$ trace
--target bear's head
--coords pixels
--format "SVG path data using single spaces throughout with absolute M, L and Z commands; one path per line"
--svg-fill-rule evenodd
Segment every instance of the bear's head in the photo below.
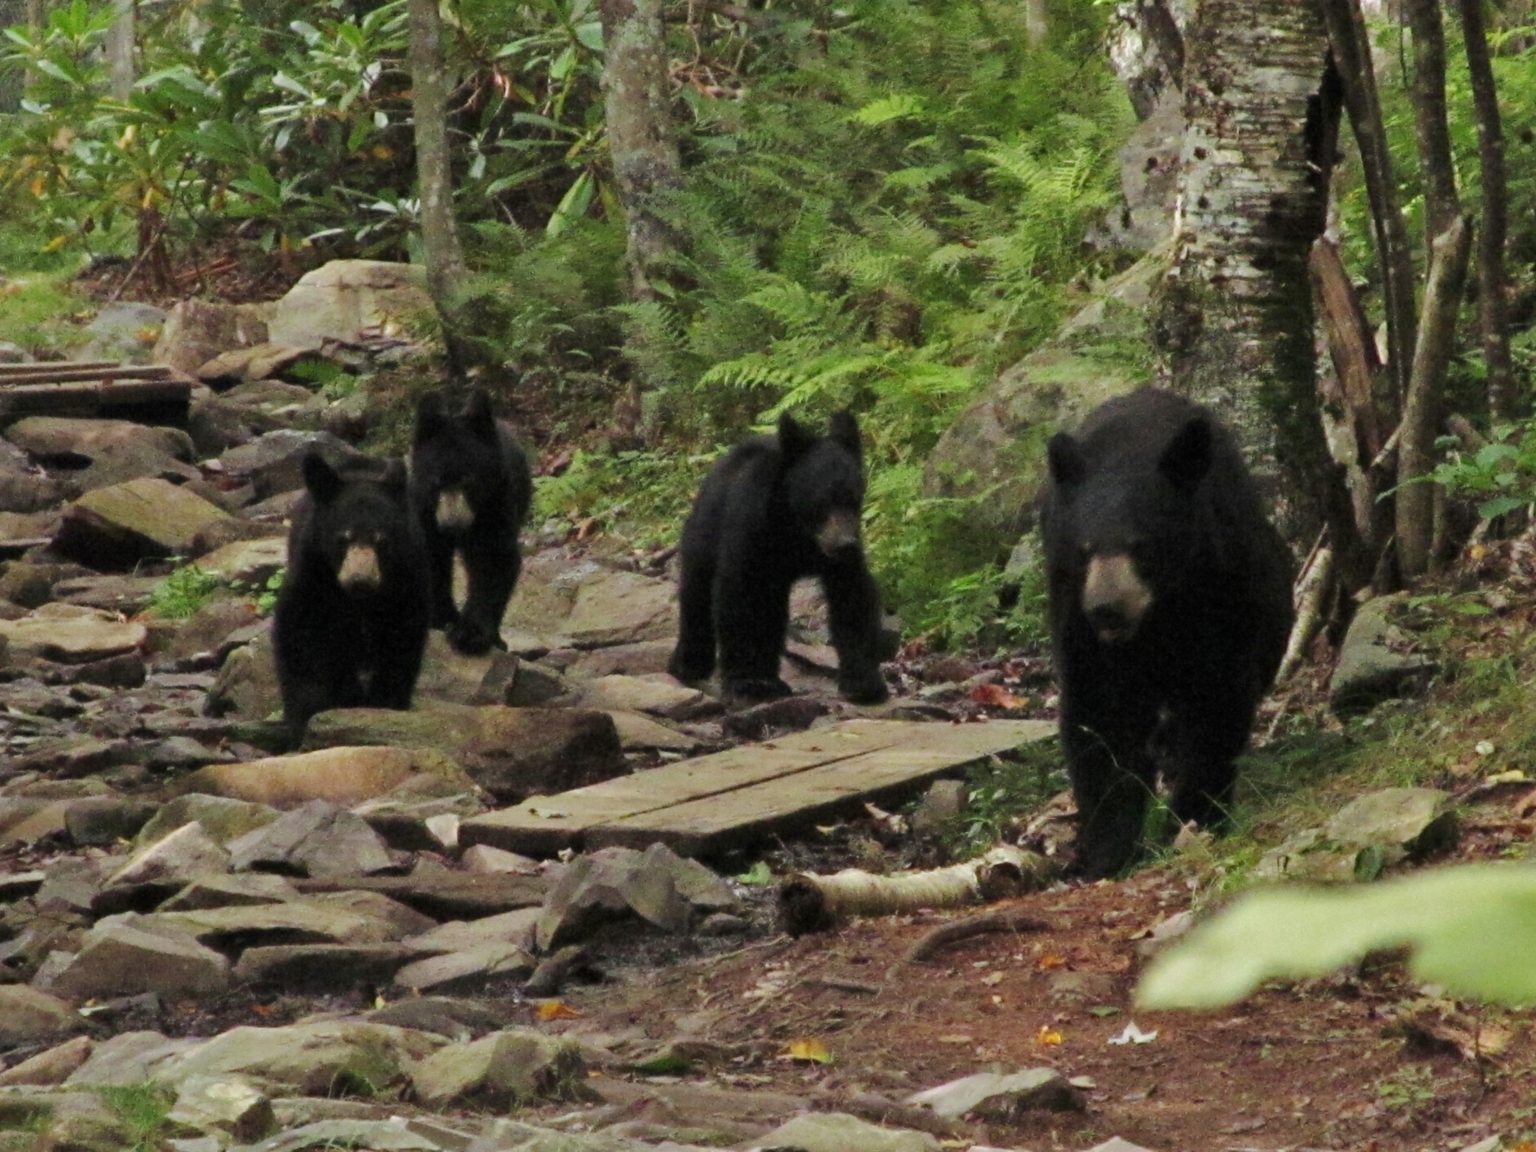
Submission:
M 338 470 L 317 452 L 310 452 L 303 461 L 303 477 L 310 502 L 308 536 L 310 546 L 317 550 L 343 590 L 352 595 L 367 596 L 407 571 L 415 528 L 407 506 L 407 473 L 400 460 L 360 462 Z
M 449 412 L 440 394 L 429 394 L 418 402 L 413 441 L 412 482 L 418 489 L 421 501 L 434 510 L 436 526 L 445 533 L 465 532 L 473 522 L 477 510 L 489 507 L 507 485 L 500 436 L 487 392 L 476 387 L 458 412 Z
M 786 501 L 799 529 L 816 543 L 817 548 L 831 559 L 857 554 L 861 546 L 861 512 L 865 489 L 859 428 L 852 413 L 843 410 L 832 417 L 826 437 L 807 432 L 788 412 L 779 418 L 777 436 L 782 457 Z
M 1049 562 L 1055 579 L 1066 576 L 1077 590 L 1080 609 L 1101 642 L 1120 645 L 1133 639 L 1157 603 L 1174 595 L 1205 561 L 1213 541 L 1207 502 L 1200 495 L 1212 462 L 1212 429 L 1205 416 L 1195 416 L 1150 453 L 1132 450 L 1116 451 L 1116 445 L 1097 445 L 1098 451 L 1085 451 L 1084 443 L 1064 432 L 1054 435 L 1047 446 L 1049 473 L 1054 495 Z

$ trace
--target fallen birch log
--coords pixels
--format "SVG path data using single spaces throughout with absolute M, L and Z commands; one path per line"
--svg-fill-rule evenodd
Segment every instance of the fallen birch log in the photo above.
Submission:
M 850 868 L 824 877 L 801 872 L 788 877 L 779 885 L 778 902 L 783 925 L 793 936 L 826 929 L 838 920 L 849 917 L 893 915 L 924 909 L 941 909 L 968 906 L 1043 887 L 1057 876 L 1058 865 L 1039 854 L 1010 845 L 1001 845 L 973 860 L 932 870 L 887 876 Z

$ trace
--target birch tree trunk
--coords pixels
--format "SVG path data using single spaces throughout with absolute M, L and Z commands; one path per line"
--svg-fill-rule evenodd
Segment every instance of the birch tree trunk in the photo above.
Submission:
M 451 157 L 448 137 L 447 106 L 452 87 L 445 60 L 438 0 L 409 0 L 409 58 L 413 89 L 413 116 L 422 240 L 428 288 L 443 329 L 445 348 L 451 373 L 460 378 L 468 368 L 468 356 L 457 313 L 466 272 L 453 206 Z
M 671 117 L 671 87 L 667 61 L 661 0 L 601 0 L 600 9 L 605 49 L 603 84 L 607 133 L 618 196 L 627 224 L 626 262 L 634 301 L 654 300 L 677 251 L 678 239 L 659 211 L 661 198 L 682 185 L 680 156 Z M 623 432 L 636 433 L 641 422 L 644 388 L 637 359 L 631 356 L 632 379 L 616 420 Z
M 131 95 L 136 76 L 135 52 L 136 44 L 136 0 L 113 0 L 114 19 L 106 43 L 106 49 L 109 62 L 110 88 L 113 99 L 125 103 Z
M 1173 388 L 1217 410 L 1231 424 L 1253 467 L 1275 492 L 1278 525 L 1292 541 L 1314 533 L 1329 502 L 1319 485 L 1341 483 L 1328 455 L 1317 413 L 1314 308 L 1307 266 L 1311 243 L 1323 233 L 1339 110 L 1335 89 L 1327 81 L 1327 40 L 1318 4 L 1293 0 L 1203 0 L 1185 35 L 1184 87 L 1186 116 L 1173 260 L 1154 311 L 1154 334 Z

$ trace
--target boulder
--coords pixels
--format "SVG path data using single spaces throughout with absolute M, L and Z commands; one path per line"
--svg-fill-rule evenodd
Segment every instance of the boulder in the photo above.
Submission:
M 357 344 L 369 333 L 398 334 L 406 323 L 433 312 L 423 266 L 368 260 L 334 260 L 304 275 L 286 295 L 272 305 L 269 312 L 269 339 L 300 348 L 319 348 L 328 340 Z
M 304 747 L 383 744 L 397 747 L 434 749 L 450 756 L 480 786 L 502 803 L 515 803 L 535 794 L 551 794 L 612 778 L 626 770 L 615 725 L 608 714 L 579 709 L 475 707 L 434 703 L 408 711 L 376 709 L 346 709 L 320 713 L 309 722 Z
M 100 570 L 131 566 L 146 557 L 197 556 L 206 550 L 217 528 L 232 521 L 228 513 L 189 490 L 158 478 L 143 478 L 89 492 L 69 506 L 54 546 L 61 554 Z

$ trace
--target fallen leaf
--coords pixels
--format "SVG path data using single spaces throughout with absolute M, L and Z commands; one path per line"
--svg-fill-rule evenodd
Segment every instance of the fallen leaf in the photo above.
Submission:
M 1123 1031 L 1116 1036 L 1109 1039 L 1108 1043 L 1112 1045 L 1142 1044 L 1149 1043 L 1156 1039 L 1159 1031 L 1153 1030 L 1149 1032 L 1141 1030 L 1133 1021 L 1128 1023 Z
M 791 1042 L 781 1058 L 799 1062 L 809 1062 L 823 1064 L 830 1064 L 834 1058 L 824 1043 L 815 1039 L 803 1039 Z
M 1064 1036 L 1059 1030 L 1053 1029 L 1048 1025 L 1042 1025 L 1037 1033 L 1036 1039 L 1039 1044 L 1050 1046 L 1060 1046 L 1063 1042 Z
M 1044 954 L 1036 962 L 1037 969 L 1041 971 L 1049 971 L 1066 967 L 1068 962 L 1065 957 L 1057 954 Z
M 542 1021 L 550 1021 L 560 1019 L 577 1019 L 582 1017 L 582 1013 L 560 1000 L 540 1002 L 536 1008 L 536 1017 Z
M 1000 708 L 1007 710 L 1015 710 L 1027 707 L 1029 703 L 1027 699 L 1015 695 L 999 684 L 987 683 L 976 686 L 969 694 L 970 700 L 981 705 Z

